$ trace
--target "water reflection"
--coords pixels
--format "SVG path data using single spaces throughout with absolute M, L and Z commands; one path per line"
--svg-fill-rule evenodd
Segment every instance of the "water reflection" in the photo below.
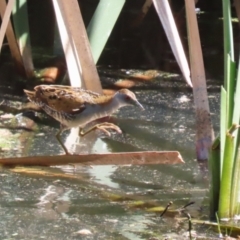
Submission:
M 207 203 L 207 195 L 208 183 L 204 172 L 194 160 L 194 112 L 191 93 L 181 92 L 164 92 L 157 90 L 140 90 L 136 92 L 137 97 L 144 106 L 145 112 L 141 112 L 128 108 L 119 111 L 113 121 L 124 131 L 122 135 L 115 134 L 111 139 L 101 135 L 101 140 L 96 132 L 83 141 L 66 134 L 62 137 L 67 138 L 67 147 L 74 152 L 108 152 L 146 150 L 179 150 L 186 162 L 184 165 L 170 166 L 161 165 L 155 166 L 101 166 L 86 167 L 78 165 L 53 168 L 43 168 L 34 173 L 29 170 L 23 173 L 15 172 L 11 169 L 1 169 L 1 206 L 0 235 L 3 239 L 7 238 L 20 239 L 139 239 L 147 239 L 151 237 L 151 233 L 162 235 L 167 230 L 177 232 L 188 229 L 186 223 L 176 219 L 170 218 L 159 220 L 157 214 L 147 213 L 143 207 L 131 207 L 141 201 L 148 202 L 157 206 L 165 206 L 170 201 L 174 201 L 174 209 L 182 206 L 191 200 L 196 202 L 191 212 L 196 217 L 207 213 L 202 211 Z M 41 134 L 29 133 L 27 144 L 23 144 L 27 137 L 19 137 L 17 143 L 25 147 L 23 153 L 33 155 L 47 155 L 58 154 L 62 151 L 55 139 L 56 128 L 43 125 L 39 127 Z M 217 123 L 219 95 L 213 93 L 210 97 L 210 103 L 213 110 L 213 122 Z M 82 228 L 89 230 L 92 234 L 83 237 L 79 232 Z M 73 129 L 71 134 L 76 134 Z M 39 173 L 44 170 L 44 174 Z

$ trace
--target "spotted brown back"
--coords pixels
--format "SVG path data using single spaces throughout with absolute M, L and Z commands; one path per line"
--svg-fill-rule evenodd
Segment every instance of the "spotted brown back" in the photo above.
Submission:
M 68 113 L 84 108 L 84 104 L 87 103 L 94 104 L 94 99 L 98 98 L 100 95 L 91 91 L 81 89 L 81 88 L 67 86 L 57 85 L 39 85 L 34 88 L 35 92 L 31 92 L 26 90 L 25 92 L 28 96 L 30 101 L 33 101 L 40 105 L 44 104 L 48 106 L 57 111 L 70 112 Z

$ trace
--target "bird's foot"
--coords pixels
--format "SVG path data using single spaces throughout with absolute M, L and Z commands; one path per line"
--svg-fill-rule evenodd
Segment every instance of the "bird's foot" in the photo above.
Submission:
M 111 136 L 111 133 L 107 130 L 110 129 L 115 130 L 117 132 L 121 134 L 122 132 L 120 128 L 114 124 L 106 122 L 102 123 L 96 125 L 96 129 L 97 129 L 101 130 L 109 136 Z

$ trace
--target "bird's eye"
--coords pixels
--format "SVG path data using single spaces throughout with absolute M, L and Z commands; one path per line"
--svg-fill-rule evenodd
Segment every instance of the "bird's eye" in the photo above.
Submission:
M 129 96 L 125 96 L 125 100 L 129 101 L 131 98 Z

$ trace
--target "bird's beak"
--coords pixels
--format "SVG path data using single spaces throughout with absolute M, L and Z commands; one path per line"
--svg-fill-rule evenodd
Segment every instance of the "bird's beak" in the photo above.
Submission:
M 142 103 L 141 105 L 136 99 L 135 104 L 135 105 L 141 108 L 141 110 L 145 110 L 143 106 L 142 107 Z

